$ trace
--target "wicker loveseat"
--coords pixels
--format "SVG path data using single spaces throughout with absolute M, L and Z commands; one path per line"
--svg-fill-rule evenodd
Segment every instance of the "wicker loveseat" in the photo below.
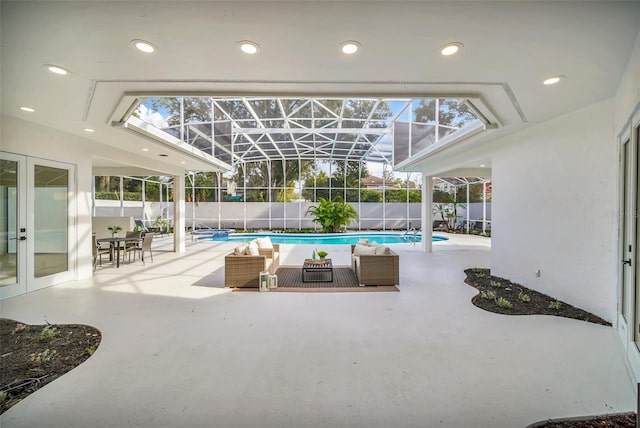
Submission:
M 279 261 L 280 253 L 278 244 L 271 244 L 270 240 L 258 239 L 246 244 L 241 245 L 235 248 L 233 252 L 225 256 L 225 287 L 259 287 L 259 275 L 261 271 L 266 271 L 274 275 L 279 266 Z M 253 247 L 253 255 L 251 252 L 251 247 Z
M 356 274 L 360 284 L 381 286 L 386 285 L 399 285 L 399 255 L 395 253 L 388 247 L 381 245 L 370 245 L 367 243 L 360 243 L 356 245 L 351 245 L 351 251 L 352 267 Z

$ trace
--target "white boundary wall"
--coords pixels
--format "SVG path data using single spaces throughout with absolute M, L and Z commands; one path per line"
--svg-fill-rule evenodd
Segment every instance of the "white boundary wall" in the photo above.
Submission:
M 246 211 L 246 227 L 250 229 L 269 229 L 270 223 L 272 229 L 314 229 L 314 224 L 306 213 L 307 209 L 315 204 L 308 202 L 271 203 L 271 218 L 269 214 L 269 202 L 249 202 L 245 204 L 240 202 L 200 202 L 195 205 L 195 222 L 199 225 L 206 225 L 213 228 L 231 228 L 241 230 L 245 226 L 244 216 Z M 421 228 L 421 203 L 412 203 L 408 204 L 409 216 L 407 221 L 407 205 L 403 203 L 363 203 L 354 205 L 361 220 L 350 225 L 350 229 L 387 229 L 406 229 L 409 223 L 418 230 Z M 147 226 L 152 226 L 156 218 L 161 215 L 173 217 L 173 203 L 147 202 L 144 206 L 144 216 L 142 212 L 143 206 L 140 201 L 124 201 L 121 209 L 119 201 L 109 200 L 96 200 L 95 216 L 119 216 L 122 210 L 122 215 L 144 220 Z M 482 220 L 483 203 L 471 203 L 469 217 L 472 222 Z M 187 227 L 191 226 L 193 219 L 193 204 L 187 201 L 186 206 L 185 222 Z M 458 210 L 459 225 L 466 219 L 466 209 L 461 206 Z M 491 221 L 491 203 L 486 203 L 487 220 Z

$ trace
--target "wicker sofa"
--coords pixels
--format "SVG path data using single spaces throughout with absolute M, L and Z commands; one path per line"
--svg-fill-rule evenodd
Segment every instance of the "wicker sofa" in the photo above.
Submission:
M 271 248 L 266 247 L 258 247 L 258 254 L 250 254 L 249 249 L 250 243 L 237 246 L 233 252 L 225 256 L 225 287 L 259 287 L 259 273 L 265 270 L 271 274 L 275 274 L 279 266 L 280 253 L 278 244 L 270 244 Z
M 399 285 L 399 255 L 394 252 L 388 247 L 380 245 L 370 245 L 367 243 L 361 243 L 356 245 L 351 245 L 351 251 L 352 267 L 356 274 L 360 284 L 381 286 L 386 285 Z

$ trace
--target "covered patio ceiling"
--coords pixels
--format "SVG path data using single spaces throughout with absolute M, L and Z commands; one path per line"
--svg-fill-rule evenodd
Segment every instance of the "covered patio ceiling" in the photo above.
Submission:
M 457 131 L 468 125 L 482 122 L 481 114 L 468 99 L 438 98 L 288 97 L 217 97 L 209 96 L 161 97 L 138 97 L 138 106 L 127 119 L 127 128 L 155 128 L 153 134 L 169 143 L 186 144 L 231 166 L 246 162 L 281 160 L 310 160 L 323 159 L 360 162 L 375 162 L 393 165 L 395 153 L 407 154 L 434 144 L 445 137 L 454 138 Z

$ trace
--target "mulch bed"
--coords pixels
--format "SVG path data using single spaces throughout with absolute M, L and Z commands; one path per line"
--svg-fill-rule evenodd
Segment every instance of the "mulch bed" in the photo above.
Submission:
M 636 428 L 636 413 L 622 413 L 620 414 L 605 415 L 596 417 L 568 419 L 562 420 L 554 420 L 541 422 L 531 425 L 526 428 Z
M 473 297 L 472 302 L 475 306 L 491 312 L 510 315 L 551 315 L 575 319 L 590 322 L 611 327 L 610 323 L 591 313 L 549 296 L 505 279 L 491 275 L 489 269 L 471 268 L 465 270 L 467 277 L 465 283 L 479 290 L 479 294 Z M 501 298 L 511 303 L 511 308 L 502 307 L 498 305 Z M 525 301 L 525 296 L 529 297 L 529 301 Z
M 13 320 L 1 318 L 0 326 L 0 415 L 38 389 L 51 382 L 79 365 L 91 356 L 99 346 L 101 339 L 100 331 L 90 326 L 73 324 L 67 325 L 28 325 Z
M 609 326 L 610 323 L 591 313 L 549 296 L 503 278 L 492 276 L 489 269 L 475 268 L 465 269 L 467 277 L 465 283 L 477 289 L 479 293 L 472 298 L 472 303 L 479 308 L 496 313 L 510 315 L 548 315 L 564 317 Z M 636 413 L 622 413 L 608 415 L 544 421 L 532 424 L 527 428 L 636 428 Z M 505 300 L 509 302 L 510 308 L 506 307 Z M 503 306 L 498 306 L 500 301 Z

